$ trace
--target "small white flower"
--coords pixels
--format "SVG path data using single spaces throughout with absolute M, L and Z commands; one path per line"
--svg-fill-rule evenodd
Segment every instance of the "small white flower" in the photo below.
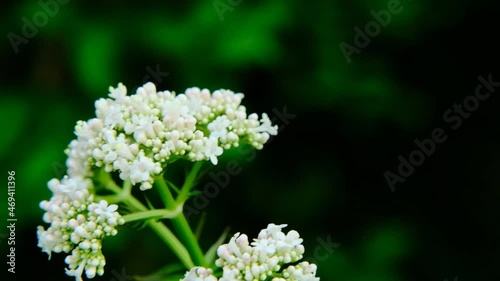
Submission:
M 131 171 L 130 176 L 130 180 L 132 184 L 146 182 L 152 180 L 152 176 L 158 173 L 159 167 L 157 169 L 157 164 L 155 164 L 154 160 L 150 158 L 145 156 L 144 153 L 140 153 L 139 159 L 134 160 L 131 166 L 130 171 Z
M 43 252 L 45 252 L 49 255 L 49 259 L 51 258 L 51 254 L 54 250 L 55 247 L 63 242 L 65 240 L 61 237 L 56 235 L 45 230 L 42 226 L 38 226 L 37 230 L 38 242 L 38 247 L 42 248 Z
M 207 138 L 204 143 L 204 151 L 203 151 L 206 157 L 211 161 L 213 165 L 217 165 L 218 161 L 217 156 L 219 156 L 223 153 L 223 149 L 222 148 L 218 146 L 218 142 L 216 138 Z
M 96 215 L 108 218 L 112 217 L 116 215 L 115 211 L 118 209 L 118 206 L 115 204 L 108 205 L 108 201 L 102 200 L 98 203 L 99 204 L 93 203 L 88 207 L 89 211 L 90 211 L 96 214 Z
M 86 122 L 84 121 L 78 121 L 76 126 L 75 127 L 75 134 L 80 138 L 84 140 L 89 140 L 94 138 L 98 136 L 104 125 L 101 119 L 95 118 L 93 118 Z
M 215 120 L 208 124 L 207 128 L 210 130 L 210 135 L 211 139 L 213 137 L 217 138 L 224 137 L 227 135 L 228 131 L 228 127 L 231 123 L 226 116 L 220 116 L 215 119 Z
M 188 271 L 185 275 L 183 279 L 180 280 L 183 281 L 216 281 L 218 280 L 214 275 L 213 277 L 213 272 L 211 269 L 207 269 L 202 267 L 194 267 Z
M 276 246 L 268 240 L 262 239 L 264 240 L 257 240 L 251 244 L 254 246 L 256 251 L 258 252 L 262 252 L 266 254 L 271 255 L 275 253 L 276 251 Z
M 135 128 L 133 130 L 133 135 L 135 139 L 138 143 L 145 143 L 148 139 L 153 138 L 155 137 L 154 124 L 155 118 L 151 116 L 144 116 L 138 117 L 134 115 L 132 120 L 133 120 L 135 124 Z
M 261 120 L 259 120 L 263 123 L 254 130 L 260 133 L 267 133 L 271 135 L 277 135 L 278 131 L 278 129 L 277 125 L 272 125 L 271 121 L 266 113 L 263 113 L 262 116 Z
M 112 129 L 118 124 L 121 128 L 124 124 L 123 116 L 122 109 L 120 106 L 113 105 L 111 101 L 108 99 L 101 98 L 95 102 L 96 111 L 96 115 L 98 116 L 100 120 L 103 120 L 104 125 Z
M 275 235 L 277 233 L 281 233 L 281 230 L 286 227 L 287 227 L 287 224 L 285 224 L 277 225 L 272 223 L 268 225 L 267 228 L 260 231 L 258 237 L 260 239 Z
M 74 276 L 76 281 L 83 281 L 82 276 L 86 263 L 86 259 L 79 264 L 77 268 L 71 269 L 66 269 L 66 274 L 69 276 Z
M 162 107 L 162 114 L 164 117 L 163 122 L 167 123 L 172 122 L 176 120 L 180 117 L 187 115 L 189 111 L 189 107 L 185 105 L 181 104 L 177 101 L 175 100 L 171 101 L 166 101 Z
M 110 90 L 109 97 L 119 101 L 124 99 L 126 97 L 127 91 L 126 87 L 121 83 L 119 83 L 117 88 L 113 88 L 111 85 L 109 88 L 109 92 Z

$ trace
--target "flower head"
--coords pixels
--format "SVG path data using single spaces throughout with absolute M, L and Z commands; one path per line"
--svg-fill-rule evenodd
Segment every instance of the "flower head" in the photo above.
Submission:
M 246 109 L 241 103 L 244 95 L 223 89 L 214 91 L 193 87 L 180 94 L 168 91 L 157 91 L 155 85 L 149 82 L 138 88 L 135 94 L 128 96 L 126 87 L 120 83 L 117 88 L 110 87 L 109 98 L 101 98 L 95 102 L 96 117 L 86 121 L 79 121 L 75 128 L 76 139 L 72 141 L 66 151 L 68 155 L 67 163 L 69 176 L 90 177 L 94 170 L 101 168 L 108 172 L 118 172 L 122 180 L 128 180 L 133 184 L 139 184 L 142 191 L 151 188 L 154 176 L 159 175 L 170 161 L 182 158 L 192 161 L 204 161 L 209 160 L 215 165 L 225 149 L 238 146 L 242 143 L 247 143 L 260 150 L 271 135 L 277 135 L 277 126 L 272 124 L 265 112 L 260 119 L 255 112 L 247 116 Z
M 262 230 L 253 242 L 249 242 L 247 235 L 243 234 L 237 233 L 230 239 L 229 243 L 219 246 L 217 250 L 218 259 L 216 261 L 216 266 L 222 268 L 222 276 L 218 279 L 219 281 L 252 280 L 297 281 L 320 281 L 319 277 L 315 277 L 317 266 L 304 261 L 294 265 L 290 265 L 301 260 L 304 252 L 302 241 L 297 231 L 292 230 L 285 234 L 282 230 L 287 225 L 281 225 L 269 224 L 267 228 Z M 190 270 L 181 281 L 200 280 L 208 280 L 206 279 L 195 279 L 194 272 L 205 272 L 207 269 L 196 267 Z M 215 278 L 211 274 L 209 278 Z
M 113 236 L 117 234 L 116 226 L 125 223 L 117 211 L 118 206 L 102 200 L 96 204 L 93 196 L 89 191 L 92 187 L 92 181 L 79 177 L 70 178 L 66 176 L 60 181 L 54 178 L 48 182 L 48 187 L 53 193 L 52 199 L 41 201 L 40 206 L 44 211 L 43 220 L 51 225 L 46 229 L 42 226 L 38 226 L 37 232 L 38 240 L 38 246 L 51 257 L 51 253 L 70 253 L 65 260 L 69 267 L 66 271 L 67 275 L 74 276 L 77 281 L 81 280 L 83 272 L 88 278 L 92 278 L 97 274 L 101 276 L 104 272 L 105 259 L 101 251 L 103 239 L 107 236 Z

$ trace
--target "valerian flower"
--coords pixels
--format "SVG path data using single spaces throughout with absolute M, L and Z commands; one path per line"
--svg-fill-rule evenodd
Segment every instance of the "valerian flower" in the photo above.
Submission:
M 53 179 L 48 183 L 48 187 L 53 193 L 52 199 L 40 202 L 40 207 L 44 210 L 43 221 L 50 224 L 47 230 L 42 226 L 38 226 L 38 246 L 51 257 L 51 253 L 72 253 L 64 259 L 68 265 L 67 274 L 81 281 L 83 272 L 88 278 L 92 278 L 97 274 L 101 276 L 104 272 L 105 259 L 101 251 L 103 239 L 107 236 L 113 236 L 117 234 L 116 226 L 125 223 L 117 211 L 117 205 L 110 205 L 104 200 L 97 203 L 94 200 L 94 195 L 89 193 L 93 183 L 88 179 L 77 177 L 72 178 L 64 177 L 61 181 Z
M 127 88 L 120 82 L 117 88 L 109 87 L 109 98 L 101 98 L 95 102 L 96 116 L 86 121 L 77 121 L 74 132 L 77 138 L 70 142 L 65 152 L 68 157 L 66 162 L 67 174 L 61 179 L 52 179 L 47 184 L 53 194 L 50 200 L 41 201 L 40 206 L 45 212 L 43 216 L 44 222 L 51 225 L 46 229 L 42 226 L 37 227 L 38 246 L 51 257 L 52 253 L 69 253 L 65 260 L 68 267 L 65 272 L 80 281 L 84 273 L 88 279 L 104 273 L 105 259 L 101 251 L 103 238 L 117 234 L 117 227 L 125 221 L 118 212 L 118 206 L 104 200 L 96 201 L 94 184 L 92 180 L 96 171 L 118 174 L 121 179 L 146 190 L 152 188 L 154 177 L 161 174 L 169 163 L 181 159 L 192 161 L 211 161 L 215 166 L 224 150 L 246 143 L 257 149 L 262 149 L 264 143 L 273 135 L 277 135 L 277 125 L 273 126 L 265 112 L 260 119 L 255 112 L 247 116 L 246 109 L 241 103 L 243 94 L 224 89 L 213 91 L 193 87 L 180 94 L 168 91 L 157 91 L 154 83 L 147 83 L 137 89 L 135 94 L 127 95 Z M 211 280 L 211 270 L 197 269 L 186 275 L 189 280 Z
M 225 149 L 236 147 L 242 143 L 247 143 L 260 150 L 271 135 L 277 135 L 277 126 L 272 124 L 266 113 L 259 117 L 255 112 L 247 116 L 246 109 L 241 103 L 244 95 L 223 89 L 214 91 L 193 87 L 180 94 L 168 91 L 157 91 L 154 83 L 148 83 L 138 88 L 135 94 L 128 96 L 126 87 L 120 83 L 117 88 L 110 87 L 109 98 L 102 98 L 96 101 L 96 118 L 78 122 L 75 128 L 77 139 L 73 140 L 66 151 L 67 155 L 68 176 L 90 176 L 96 168 L 103 168 L 108 172 L 118 172 L 121 179 L 140 185 L 141 191 L 152 187 L 154 176 L 159 175 L 171 161 L 183 158 L 192 161 L 202 161 L 209 160 L 215 165 Z
M 246 234 L 237 233 L 230 239 L 229 243 L 219 246 L 217 250 L 218 259 L 216 261 L 216 266 L 222 268 L 222 275 L 218 280 L 211 270 L 200 267 L 195 267 L 186 273 L 184 278 L 180 281 L 203 280 L 217 280 L 221 281 L 252 280 L 293 281 L 319 281 L 320 277 L 316 277 L 317 266 L 306 261 L 296 263 L 302 259 L 305 250 L 300 237 L 297 231 L 292 230 L 285 234 L 282 230 L 286 225 L 281 225 L 269 224 L 266 229 L 261 230 L 257 238 L 250 243 Z

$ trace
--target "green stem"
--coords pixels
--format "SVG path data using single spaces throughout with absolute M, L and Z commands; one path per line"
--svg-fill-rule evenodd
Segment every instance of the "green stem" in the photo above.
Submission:
M 100 196 L 96 196 L 96 201 L 105 200 L 111 204 L 121 202 L 123 201 L 130 196 L 131 196 L 131 191 L 132 185 L 129 181 L 125 181 L 122 189 L 114 182 L 110 176 L 106 172 L 107 176 L 101 174 L 99 179 L 106 181 L 108 186 L 106 188 L 109 190 L 113 189 L 111 190 L 116 194 L 110 195 Z
M 203 164 L 203 162 L 199 161 L 197 163 L 196 161 L 192 169 L 186 178 L 186 179 L 181 189 L 179 196 L 177 197 L 177 201 L 178 203 L 183 202 L 189 198 L 189 193 L 194 185 L 196 177 Z
M 197 239 L 189 225 L 184 215 L 181 213 L 180 215 L 172 219 L 173 224 L 180 234 L 181 239 L 186 243 L 187 250 L 188 248 L 192 254 L 193 259 L 196 265 L 200 266 L 207 267 L 206 261 L 203 253 Z
M 172 194 L 163 176 L 163 174 L 157 175 L 159 176 L 154 177 L 154 185 L 156 186 L 161 198 L 165 205 L 165 207 L 170 209 L 176 206 L 176 203 Z
M 190 253 L 196 265 L 201 266 L 206 266 L 206 261 L 204 257 L 203 253 L 197 240 L 195 235 L 189 225 L 183 213 L 181 211 L 176 217 L 172 218 L 172 223 L 174 227 L 177 231 L 181 239 L 185 242 L 186 246 Z M 158 189 L 162 198 L 167 208 L 171 208 L 177 205 L 181 204 L 185 201 L 177 202 L 175 201 L 162 174 L 154 178 L 154 183 Z M 194 179 L 198 170 L 201 165 L 195 165 L 193 169 L 187 177 L 186 181 L 194 182 Z M 180 197 L 185 188 L 186 182 L 181 192 Z
M 187 250 L 177 238 L 163 223 L 151 221 L 148 225 L 172 250 L 177 256 L 188 270 L 194 267 L 195 265 L 192 260 Z
M 187 269 L 189 269 L 195 266 L 186 247 L 181 243 L 178 239 L 163 223 L 152 220 L 148 221 L 148 225 L 166 244 L 174 253 L 180 260 Z M 134 208 L 142 212 L 138 213 L 138 214 L 151 211 L 141 203 L 141 202 L 134 197 L 129 192 L 127 196 L 121 200 L 128 206 Z M 105 185 L 108 190 L 113 192 L 118 195 L 123 194 L 121 188 L 108 176 L 105 181 Z M 124 190 L 128 189 L 129 184 L 131 188 L 131 184 L 127 180 L 124 184 Z
M 150 221 L 147 225 L 153 229 L 159 236 L 171 249 L 179 258 L 184 265 L 189 269 L 195 266 L 190 256 L 189 252 L 183 244 L 179 240 L 163 223 L 155 221 Z M 129 205 L 142 211 L 146 211 L 148 209 L 139 201 L 133 197 L 129 197 L 126 201 Z
M 171 218 L 176 217 L 181 211 L 182 213 L 182 205 L 179 205 L 176 210 L 158 209 L 151 210 L 138 212 L 129 214 L 122 216 L 126 223 L 128 222 L 140 220 L 153 219 L 158 219 Z

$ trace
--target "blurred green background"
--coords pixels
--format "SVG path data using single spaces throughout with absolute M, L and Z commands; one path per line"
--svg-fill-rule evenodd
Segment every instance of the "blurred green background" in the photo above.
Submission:
M 227 160 L 234 159 L 243 167 L 241 174 L 231 177 L 229 185 L 203 209 L 208 219 L 200 242 L 205 250 L 227 226 L 253 237 L 270 222 L 287 224 L 303 236 L 307 256 L 317 260 L 320 280 L 355 281 L 442 280 L 500 280 L 499 216 L 500 212 L 498 127 L 500 98 L 494 94 L 465 120 L 459 129 L 452 131 L 442 117 L 445 111 L 474 93 L 480 74 L 500 81 L 496 15 L 491 1 L 453 2 L 400 1 L 400 9 L 370 42 L 347 60 L 338 44 L 355 45 L 355 27 L 362 29 L 375 18 L 369 11 L 386 10 L 391 0 L 342 1 L 150 1 L 60 2 L 46 1 L 5 1 L 0 13 L 2 22 L 0 110 L 1 123 L 0 154 L 5 192 L 1 192 L 0 219 L 7 218 L 6 195 L 7 170 L 15 170 L 17 177 L 16 275 L 8 274 L 3 280 L 71 280 L 64 272 L 63 254 L 53 255 L 52 260 L 37 247 L 36 228 L 42 221 L 42 212 L 37 203 L 52 196 L 46 186 L 49 179 L 64 175 L 65 148 L 74 137 L 73 130 L 76 121 L 94 117 L 94 100 L 107 95 L 108 87 L 123 82 L 131 93 L 146 81 L 154 82 L 158 89 L 182 92 L 188 87 L 196 86 L 213 90 L 225 88 L 245 94 L 244 102 L 249 112 L 288 112 L 290 119 L 275 119 L 282 131 L 251 161 L 246 153 L 227 154 L 213 171 L 222 171 Z M 124 227 L 117 236 L 106 240 L 104 250 L 108 262 L 105 275 L 94 280 L 118 280 L 115 274 L 144 275 L 175 259 L 167 248 L 148 230 Z M 430 138 L 433 128 L 445 128 L 448 138 L 404 183 L 398 183 L 392 193 L 384 177 L 386 171 L 396 172 L 399 154 L 405 157 L 415 148 L 414 139 Z M 322 245 L 319 241 L 330 241 L 341 245 L 332 252 L 321 251 L 321 259 L 313 251 Z M 7 249 L 5 236 L 0 236 L 0 251 L 5 261 Z M 200 218 L 193 215 L 190 220 L 194 225 Z M 32 30 L 23 18 L 36 26 Z

